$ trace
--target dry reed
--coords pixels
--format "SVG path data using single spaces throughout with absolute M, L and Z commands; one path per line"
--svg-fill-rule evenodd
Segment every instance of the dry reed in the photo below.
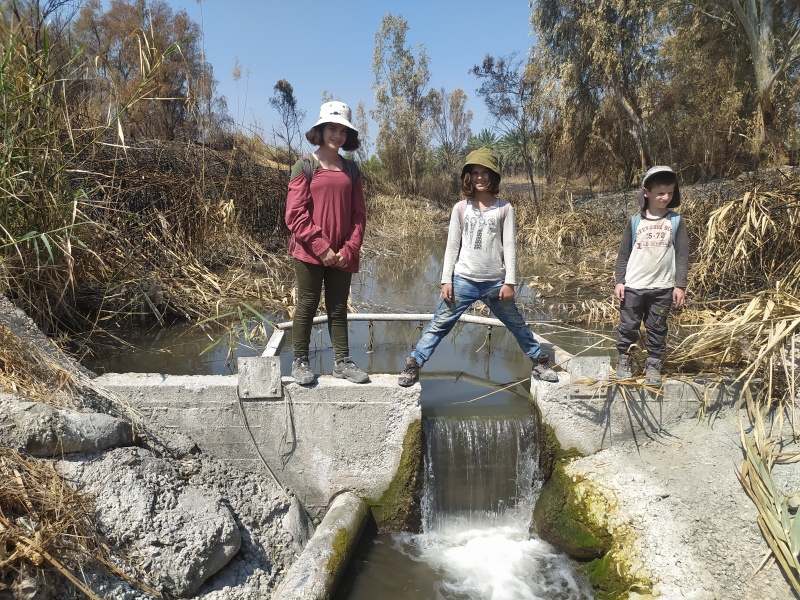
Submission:
M 19 597 L 26 582 L 35 581 L 37 587 L 47 587 L 44 569 L 57 573 L 69 581 L 88 598 L 101 600 L 81 576 L 82 572 L 100 568 L 117 575 L 150 595 L 157 596 L 158 592 L 142 582 L 148 580 L 144 574 L 137 572 L 135 579 L 115 565 L 125 565 L 127 561 L 106 546 L 97 533 L 94 524 L 94 508 L 91 498 L 76 491 L 57 473 L 52 462 L 24 457 L 11 449 L 0 446 L 0 595 L 7 589 Z M 129 565 L 126 570 L 133 572 Z
M 373 245 L 369 238 L 388 239 L 405 239 L 417 237 L 430 237 L 446 233 L 451 211 L 439 209 L 420 199 L 397 196 L 378 195 L 367 198 L 368 223 L 369 233 L 366 243 Z
M 800 594 L 800 517 L 796 512 L 797 508 L 796 495 L 789 495 L 777 486 L 772 475 L 773 467 L 777 464 L 788 464 L 800 461 L 800 454 L 786 454 L 776 450 L 777 440 L 767 433 L 764 421 L 763 409 L 757 405 L 748 389 L 745 390 L 752 426 L 753 436 L 746 435 L 743 426 L 741 430 L 741 439 L 745 461 L 737 472 L 740 483 L 758 510 L 757 522 L 774 557 L 780 566 L 788 582 L 796 593 Z

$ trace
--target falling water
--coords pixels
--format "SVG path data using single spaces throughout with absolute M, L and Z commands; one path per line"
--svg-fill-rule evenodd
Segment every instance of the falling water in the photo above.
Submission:
M 422 501 L 424 531 L 433 533 L 456 525 L 465 527 L 484 526 L 510 526 L 527 527 L 534 497 L 540 486 L 537 467 L 538 453 L 532 419 L 509 419 L 487 418 L 458 419 L 429 417 L 424 420 L 424 433 L 426 441 L 425 472 Z
M 530 418 L 474 418 L 460 419 L 427 417 L 423 425 L 426 441 L 425 474 L 422 504 L 424 533 L 420 534 L 395 534 L 381 538 L 369 559 L 370 568 L 358 575 L 362 585 L 354 587 L 346 597 L 350 600 L 379 597 L 383 599 L 418 598 L 437 600 L 588 600 L 593 598 L 590 585 L 567 557 L 529 532 L 533 505 L 541 483 L 537 467 L 538 455 L 534 424 Z

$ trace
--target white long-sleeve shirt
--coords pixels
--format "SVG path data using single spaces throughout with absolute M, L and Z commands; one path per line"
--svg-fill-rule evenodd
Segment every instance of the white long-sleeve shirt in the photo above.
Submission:
M 452 208 L 441 283 L 452 283 L 453 273 L 475 281 L 491 281 L 500 280 L 511 285 L 516 285 L 515 222 L 513 208 L 506 200 L 498 198 L 493 206 L 485 211 L 481 211 L 478 205 L 469 199 L 462 200 Z

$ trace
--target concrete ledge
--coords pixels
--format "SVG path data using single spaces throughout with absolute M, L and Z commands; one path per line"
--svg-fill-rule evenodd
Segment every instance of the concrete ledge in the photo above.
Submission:
M 359 541 L 368 518 L 369 512 L 366 502 L 348 491 L 336 496 L 325 516 L 300 556 L 293 564 L 271 597 L 274 600 L 325 600 L 331 597 Z
M 155 374 L 106 374 L 96 380 L 98 384 L 115 393 L 139 413 L 145 422 L 153 422 L 192 438 L 202 451 L 231 462 L 241 469 L 254 472 L 265 472 L 262 456 L 283 486 L 293 489 L 313 518 L 320 518 L 334 495 L 342 490 L 350 490 L 363 497 L 380 497 L 389 485 L 399 466 L 405 436 L 411 423 L 421 418 L 419 385 L 404 389 L 397 385 L 396 375 L 371 375 L 371 383 L 358 385 L 328 376 L 320 377 L 314 386 L 300 387 L 289 377 L 282 381 L 284 399 L 238 399 L 238 376 L 178 376 Z
M 701 378 L 691 379 L 666 379 L 658 394 L 636 385 L 620 385 L 606 381 L 587 386 L 572 382 L 582 380 L 561 372 L 559 384 L 531 380 L 532 400 L 564 449 L 574 448 L 583 455 L 588 455 L 622 441 L 643 439 L 666 435 L 677 422 L 690 418 L 696 418 L 701 409 L 711 412 L 738 403 L 741 387 L 729 381 L 721 382 Z

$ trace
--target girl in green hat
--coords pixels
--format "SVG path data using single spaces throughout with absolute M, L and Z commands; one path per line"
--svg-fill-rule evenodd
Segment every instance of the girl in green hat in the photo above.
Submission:
M 516 268 L 515 230 L 513 206 L 497 196 L 501 179 L 496 155 L 489 148 L 479 148 L 468 155 L 462 171 L 462 191 L 466 197 L 455 205 L 452 210 L 441 282 L 441 300 L 432 320 L 427 326 L 398 379 L 399 386 L 408 387 L 419 381 L 419 370 L 431 356 L 439 343 L 450 331 L 464 312 L 477 300 L 482 300 L 514 336 L 522 350 L 533 362 L 532 377 L 546 381 L 557 382 L 558 376 L 549 365 L 549 359 L 525 322 L 515 302 Z

